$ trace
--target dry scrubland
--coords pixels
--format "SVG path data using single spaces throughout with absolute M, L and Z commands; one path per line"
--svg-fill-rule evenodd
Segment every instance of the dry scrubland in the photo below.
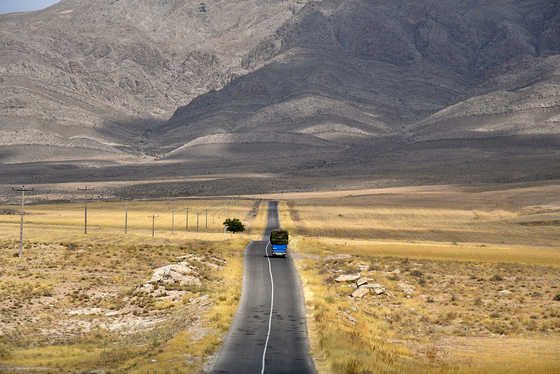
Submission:
M 264 229 L 266 218 L 265 203 L 249 201 L 230 202 L 230 209 L 223 205 L 219 214 L 217 209 L 212 223 L 212 207 L 227 200 L 185 200 L 165 202 L 128 202 L 128 235 L 124 234 L 125 202 L 97 202 L 88 204 L 88 235 L 84 234 L 84 204 L 66 204 L 26 205 L 23 257 L 18 259 L 20 218 L 17 207 L 1 207 L 0 224 L 0 372 L 41 372 L 78 372 L 82 371 L 147 373 L 158 372 L 199 372 L 216 352 L 236 310 L 240 294 L 243 250 L 247 242 L 258 238 Z M 238 217 L 246 224 L 249 233 L 224 236 L 221 223 L 227 217 Z M 166 280 L 153 275 L 156 270 L 171 264 L 181 264 L 180 272 L 171 271 Z M 186 232 L 186 210 L 176 209 L 172 235 L 173 206 L 190 209 L 189 232 Z M 202 212 L 209 208 L 208 229 L 205 212 L 199 216 L 199 233 L 196 232 L 196 216 L 192 212 Z M 155 233 L 153 238 L 151 214 L 156 214 Z
M 292 254 L 300 271 L 306 299 L 312 352 L 320 373 L 557 373 L 560 369 L 560 187 L 550 185 L 489 190 L 484 188 L 433 187 L 274 195 L 270 199 L 285 198 L 280 206 L 281 224 L 292 232 Z M 19 218 L 18 207 L 1 207 L 0 224 L 0 294 L 1 308 L 0 366 L 3 372 L 16 372 L 16 366 L 30 372 L 73 372 L 96 369 L 108 372 L 197 372 L 208 366 L 233 317 L 240 294 L 243 248 L 248 241 L 258 238 L 265 227 L 266 205 L 258 201 L 242 201 L 230 206 L 230 214 L 215 210 L 213 223 L 211 207 L 225 200 L 187 200 L 164 202 L 128 202 L 128 235 L 124 235 L 124 203 L 88 203 L 88 235 L 83 234 L 84 204 L 26 205 L 24 257 L 18 260 Z M 334 281 L 341 274 L 357 274 L 385 287 L 385 293 L 378 296 L 372 291 L 360 299 L 350 297 L 357 285 Z M 226 216 L 239 217 L 249 226 L 249 234 L 230 236 L 225 244 L 220 224 Z M 191 270 L 162 281 L 152 277 L 157 269 L 179 262 Z M 207 229 L 205 213 L 198 216 L 200 232 L 196 233 L 196 215 L 190 214 L 188 234 L 185 230 L 187 206 L 196 213 L 210 209 Z M 150 215 L 156 214 L 154 239 Z M 171 206 L 176 208 L 173 235 Z
M 557 184 L 544 186 L 495 189 L 446 187 L 406 188 L 313 194 L 287 194 L 280 208 L 282 225 L 292 231 L 292 252 L 301 275 L 306 299 L 312 351 L 320 373 L 558 373 L 560 369 L 560 188 Z M 357 284 L 334 281 L 341 274 L 357 274 L 383 286 L 386 292 L 379 295 L 372 291 L 362 298 L 350 297 Z

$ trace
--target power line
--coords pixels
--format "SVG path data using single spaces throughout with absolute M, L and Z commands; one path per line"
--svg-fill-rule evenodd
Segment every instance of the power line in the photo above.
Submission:
M 151 217 L 153 221 L 152 230 L 152 237 L 154 237 L 155 233 L 155 218 L 159 218 L 159 215 L 156 216 L 154 213 L 152 216 L 147 216 L 150 217 Z
M 27 191 L 34 191 L 34 188 L 29 189 L 25 189 L 23 185 L 21 189 L 13 188 L 12 189 L 13 191 L 18 192 L 22 191 L 22 207 L 21 214 L 20 235 L 20 239 L 19 254 L 19 258 L 23 257 L 22 256 L 23 233 L 24 212 L 24 193 Z
M 126 199 L 125 204 L 126 202 L 125 207 L 125 234 L 127 234 L 127 228 L 128 224 L 127 226 L 128 218 L 128 202 Z
M 94 190 L 94 188 L 88 188 L 86 185 L 85 188 L 81 189 L 82 188 L 78 188 L 78 190 L 83 190 L 85 194 L 84 201 L 85 199 L 85 218 L 84 231 L 86 235 L 87 233 L 87 199 L 88 201 L 87 195 L 87 191 L 90 190 Z
M 203 213 L 202 212 L 199 212 L 195 213 L 197 216 L 197 233 L 199 230 L 199 215 Z

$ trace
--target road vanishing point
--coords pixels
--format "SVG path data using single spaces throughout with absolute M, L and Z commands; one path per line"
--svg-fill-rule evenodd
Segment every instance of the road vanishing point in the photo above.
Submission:
M 253 241 L 245 248 L 242 293 L 238 309 L 211 373 L 241 373 L 245 374 L 260 373 L 316 373 L 309 351 L 303 294 L 300 280 L 292 258 L 288 252 L 286 258 L 272 257 L 269 239 L 271 230 L 280 227 L 278 216 L 278 202 L 269 202 L 267 224 L 266 229 L 260 241 Z

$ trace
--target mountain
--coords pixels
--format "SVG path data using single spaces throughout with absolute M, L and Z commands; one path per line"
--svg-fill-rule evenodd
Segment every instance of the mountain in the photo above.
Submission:
M 69 160 L 80 158 L 134 159 L 142 155 L 144 131 L 166 121 L 178 106 L 184 105 L 200 94 L 221 87 L 233 79 L 246 73 L 241 63 L 244 56 L 259 43 L 261 38 L 279 27 L 298 7 L 295 1 L 260 2 L 216 1 L 210 3 L 198 2 L 146 0 L 64 0 L 42 11 L 0 15 L 0 84 L 1 146 L 5 149 L 3 162 L 15 162 L 65 158 Z M 32 152 L 18 145 L 28 145 L 59 148 L 56 152 Z
M 211 135 L 266 131 L 311 135 L 333 139 L 333 135 L 376 136 L 401 135 L 421 139 L 466 137 L 499 134 L 556 134 L 560 132 L 558 124 L 559 104 L 558 89 L 560 40 L 558 3 L 542 1 L 386 1 L 332 1 L 308 4 L 243 58 L 244 67 L 264 66 L 232 82 L 219 91 L 211 91 L 177 110 L 174 115 L 160 130 L 158 145 L 179 146 L 185 140 L 199 144 L 203 135 L 211 142 L 217 139 Z
M 555 179 L 559 175 L 548 167 L 560 157 L 557 148 L 560 131 L 560 3 L 552 0 L 334 0 L 314 1 L 290 0 L 205 1 L 165 0 L 65 0 L 43 11 L 0 15 L 0 162 L 6 165 L 50 161 L 111 167 L 115 179 L 131 173 L 118 165 L 160 165 L 158 176 L 176 176 L 187 161 L 190 171 L 200 174 L 234 172 L 264 173 L 271 170 L 295 178 L 376 174 L 395 180 L 412 171 L 420 182 L 492 181 L 497 170 L 506 180 Z M 476 169 L 490 157 L 497 160 L 493 168 L 462 174 L 465 161 Z M 528 169 L 513 176 L 506 164 L 517 159 Z M 532 167 L 525 161 L 537 160 Z

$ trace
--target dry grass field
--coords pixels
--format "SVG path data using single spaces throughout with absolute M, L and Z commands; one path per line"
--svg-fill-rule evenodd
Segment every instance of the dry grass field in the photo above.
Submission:
M 438 186 L 254 196 L 280 200 L 281 225 L 291 231 L 291 250 L 304 285 L 312 353 L 319 373 L 556 373 L 560 371 L 560 187 L 552 184 L 536 186 L 466 187 Z M 258 200 L 230 201 L 229 214 L 226 199 L 168 201 L 88 202 L 88 234 L 84 233 L 84 203 L 26 205 L 23 257 L 19 260 L 19 206 L 0 207 L 0 372 L 78 372 L 193 373 L 208 369 L 234 314 L 241 291 L 242 253 L 247 241 L 259 238 L 266 221 L 266 204 Z M 337 282 L 339 275 L 355 275 L 383 288 L 379 294 L 372 288 L 364 297 L 352 297 L 357 282 Z M 247 233 L 224 236 L 221 224 L 226 217 L 238 217 L 249 227 Z M 186 228 L 186 207 L 189 211 L 189 232 Z
M 280 210 L 282 226 L 292 231 L 291 248 L 304 284 L 312 349 L 319 371 L 325 373 L 560 373 L 560 185 L 538 186 L 503 186 L 499 189 L 441 186 L 300 194 L 287 194 Z M 351 297 L 357 289 L 356 282 L 336 282 L 339 275 L 355 275 L 383 288 L 379 295 L 371 289 L 364 297 Z
M 0 359 L 0 372 L 65 372 L 196 373 L 210 364 L 236 310 L 241 290 L 242 252 L 248 241 L 257 239 L 265 228 L 267 206 L 259 201 L 230 201 L 217 199 L 146 202 L 89 202 L 88 207 L 88 234 L 84 233 L 84 203 L 25 205 L 23 257 L 18 259 L 20 218 L 18 206 L 0 207 Z M 233 235 L 228 233 L 225 241 L 221 222 L 228 217 L 238 217 L 246 224 L 247 232 Z M 186 231 L 186 210 L 189 206 L 189 231 Z M 152 217 L 155 213 L 155 229 L 152 237 Z M 196 219 L 198 214 L 200 231 L 196 232 Z M 127 204 L 127 234 L 124 233 Z M 208 227 L 206 227 L 206 209 L 208 209 Z

